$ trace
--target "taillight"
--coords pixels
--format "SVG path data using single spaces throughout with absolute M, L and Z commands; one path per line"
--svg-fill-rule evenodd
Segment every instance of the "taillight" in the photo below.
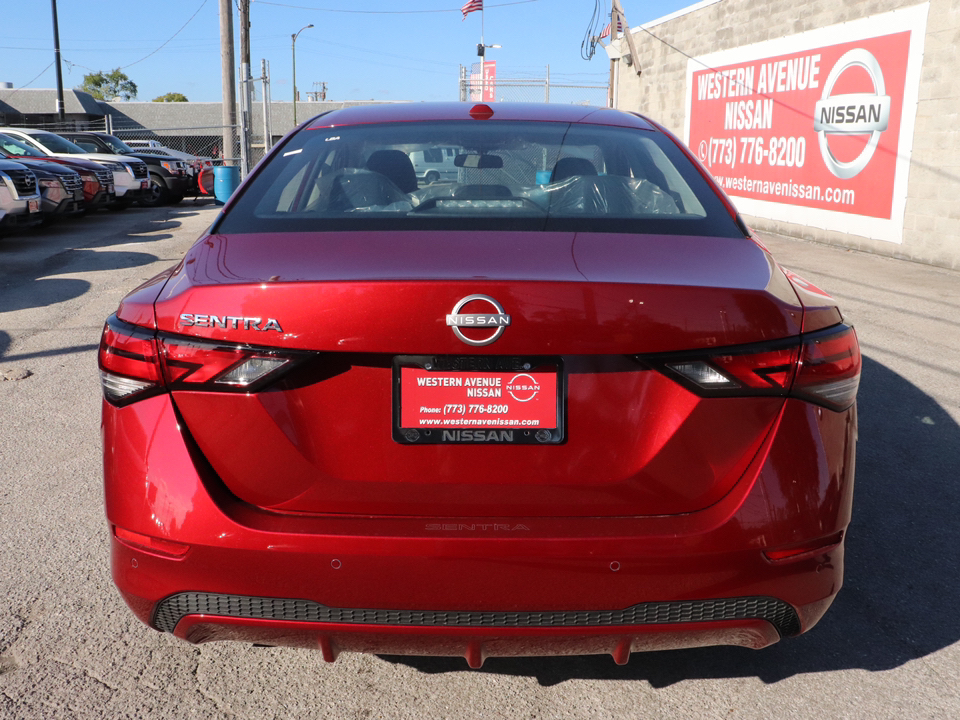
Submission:
M 160 333 L 126 323 L 113 316 L 107 322 L 102 337 L 99 356 L 100 373 L 105 397 L 114 404 L 121 405 L 167 390 L 183 389 L 236 392 L 256 392 L 277 379 L 313 353 L 290 351 L 200 340 L 172 334 Z
M 862 366 L 862 359 L 854 328 L 845 326 L 805 336 L 799 369 L 791 394 L 835 410 L 842 410 L 851 406 L 855 401 L 859 385 Z
M 161 375 L 157 342 L 153 331 L 125 323 L 111 315 L 104 328 L 100 345 L 98 359 L 103 390 L 106 399 L 118 405 L 153 394 L 162 389 L 163 383 Z
M 789 388 L 796 372 L 798 350 L 796 346 L 762 349 L 740 349 L 698 358 L 681 358 L 664 362 L 663 367 L 699 389 L 714 394 L 782 394 Z
M 259 348 L 219 343 L 200 342 L 177 336 L 161 336 L 160 340 L 164 375 L 170 388 L 198 389 L 203 384 L 207 389 L 223 391 L 236 390 L 252 392 L 275 380 L 304 355 Z
M 704 397 L 769 396 L 797 397 L 837 411 L 850 407 L 855 401 L 862 363 L 856 336 L 852 326 L 840 325 L 829 329 L 775 342 L 671 355 L 637 356 L 637 360 L 672 378 L 696 394 Z

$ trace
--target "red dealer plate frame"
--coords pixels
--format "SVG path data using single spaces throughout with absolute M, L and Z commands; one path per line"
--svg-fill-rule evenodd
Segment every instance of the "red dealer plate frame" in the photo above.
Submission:
M 478 356 L 396 356 L 393 365 L 393 440 L 404 445 L 437 444 L 559 444 L 565 441 L 565 406 L 566 390 L 561 358 L 556 357 Z

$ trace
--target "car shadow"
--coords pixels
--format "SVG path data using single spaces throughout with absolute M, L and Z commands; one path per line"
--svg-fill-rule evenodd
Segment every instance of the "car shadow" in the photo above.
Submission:
M 687 679 L 754 677 L 771 684 L 798 674 L 851 669 L 886 671 L 950 646 L 960 640 L 960 615 L 952 610 L 960 593 L 960 575 L 957 571 L 960 526 L 955 517 L 960 503 L 960 483 L 955 482 L 955 469 L 960 463 L 960 427 L 936 401 L 907 380 L 866 356 L 859 396 L 859 437 L 853 521 L 847 537 L 845 586 L 822 621 L 808 633 L 760 651 L 725 647 L 634 654 L 626 666 L 616 666 L 610 657 L 489 658 L 479 672 L 532 677 L 545 687 L 573 679 L 645 680 L 653 687 L 665 687 Z M 464 659 L 380 656 L 386 661 L 407 665 L 427 674 L 466 670 Z
M 14 280 L 0 294 L 0 313 L 48 306 L 84 295 L 91 287 L 91 283 L 85 279 L 73 278 L 49 277 L 62 273 L 77 273 L 114 270 L 148 265 L 160 259 L 151 253 L 131 251 L 98 251 L 87 249 L 76 249 L 61 253 L 44 261 L 31 272 L 17 274 Z

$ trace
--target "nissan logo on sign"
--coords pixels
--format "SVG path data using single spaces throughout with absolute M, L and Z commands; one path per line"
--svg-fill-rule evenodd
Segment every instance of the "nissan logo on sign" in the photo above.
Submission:
M 826 166 L 833 175 L 841 179 L 849 179 L 859 174 L 871 160 L 880 139 L 880 134 L 889 127 L 891 100 L 885 93 L 884 77 L 878 62 L 872 53 L 862 48 L 856 48 L 845 53 L 834 66 L 827 78 L 820 101 L 816 103 L 814 129 L 818 134 L 820 150 Z M 829 147 L 827 135 L 869 134 L 870 138 L 858 157 L 848 162 L 838 160 Z M 850 68 L 861 68 L 869 75 L 875 92 L 838 95 L 830 95 L 840 76 Z
M 510 325 L 511 319 L 498 302 L 492 298 L 481 294 L 474 294 L 461 299 L 454 307 L 451 313 L 446 316 L 446 324 L 452 328 L 455 335 L 465 343 L 474 346 L 484 346 L 494 342 L 502 335 L 506 326 Z M 489 336 L 478 338 L 470 338 L 460 328 L 481 330 L 488 329 L 492 330 Z M 476 303 L 474 309 L 491 309 L 495 312 L 479 313 L 460 313 L 470 303 Z

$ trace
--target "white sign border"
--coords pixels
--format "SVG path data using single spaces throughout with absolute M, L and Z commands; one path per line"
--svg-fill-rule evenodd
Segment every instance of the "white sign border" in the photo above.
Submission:
M 693 97 L 693 74 L 699 71 L 790 54 L 832 45 L 863 40 L 911 30 L 904 89 L 897 161 L 895 167 L 891 219 L 886 219 L 741 197 L 729 192 L 739 210 L 753 216 L 805 225 L 898 244 L 902 244 L 910 165 L 916 121 L 929 2 L 780 38 L 712 53 L 688 60 L 686 75 L 686 105 L 684 138 L 688 147 L 690 142 L 690 125 Z

